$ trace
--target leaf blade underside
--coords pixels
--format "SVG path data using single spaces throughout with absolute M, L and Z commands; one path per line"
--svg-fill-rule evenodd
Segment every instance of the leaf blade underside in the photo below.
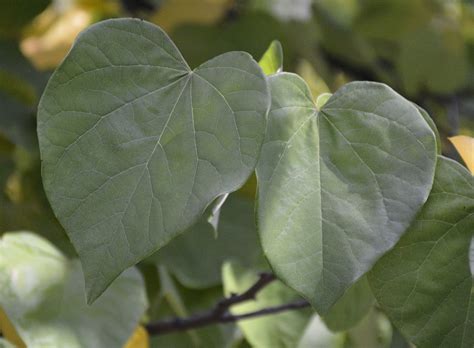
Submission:
M 364 82 L 350 83 L 334 94 L 318 113 L 308 88 L 302 79 L 293 74 L 283 73 L 269 77 L 273 104 L 268 117 L 268 130 L 257 169 L 259 184 L 259 208 L 258 213 L 259 231 L 264 251 L 273 269 L 280 278 L 310 301 L 319 313 L 324 314 L 347 289 L 372 267 L 376 260 L 396 243 L 426 200 L 433 180 L 436 157 L 436 144 L 434 134 L 416 107 L 383 84 Z

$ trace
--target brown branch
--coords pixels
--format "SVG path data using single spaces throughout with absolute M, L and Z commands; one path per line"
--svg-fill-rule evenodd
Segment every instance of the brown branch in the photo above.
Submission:
M 228 323 L 260 316 L 268 315 L 290 310 L 305 308 L 310 306 L 308 302 L 304 300 L 297 301 L 277 306 L 265 308 L 257 311 L 236 315 L 229 314 L 229 309 L 231 306 L 251 300 L 255 300 L 257 293 L 277 278 L 272 273 L 261 273 L 256 283 L 243 293 L 239 295 L 235 294 L 221 300 L 216 304 L 214 308 L 206 312 L 194 315 L 187 318 L 176 318 L 147 324 L 146 329 L 150 335 L 160 335 L 178 331 L 182 331 L 199 328 L 204 326 L 221 323 Z

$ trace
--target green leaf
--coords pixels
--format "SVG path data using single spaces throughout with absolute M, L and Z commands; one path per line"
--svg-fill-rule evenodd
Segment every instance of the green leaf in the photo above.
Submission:
M 0 118 L 0 134 L 6 137 L 10 142 L 23 147 L 33 152 L 37 149 L 35 110 L 39 93 L 44 87 L 46 80 L 46 74 L 37 72 L 21 53 L 18 46 L 18 42 L 0 40 L 0 50 L 2 53 L 2 58 L 0 62 L 0 109 L 4 110 Z
M 2 192 L 0 195 L 0 235 L 6 231 L 19 230 L 33 230 L 50 241 L 64 253 L 70 256 L 75 256 L 74 250 L 62 227 L 54 216 L 43 190 L 40 173 L 39 158 L 36 153 L 35 155 L 32 168 L 21 168 L 26 166 L 16 159 L 16 167 L 13 158 L 5 157 L 0 155 L 0 189 Z M 15 183 L 18 187 L 14 189 L 19 191 L 20 200 L 16 201 L 12 201 L 4 192 L 8 192 L 13 178 L 19 178 Z M 16 154 L 19 148 L 16 148 Z
M 357 326 L 346 332 L 344 348 L 389 348 L 391 342 L 392 332 L 390 323 L 386 316 L 379 311 L 372 309 Z
M 247 267 L 251 267 L 260 263 L 262 252 L 259 243 L 254 220 L 254 209 L 252 201 L 239 195 L 233 194 L 226 201 L 221 211 L 217 239 L 214 235 L 212 226 L 203 218 L 190 229 L 169 243 L 150 258 L 154 262 L 165 265 L 176 277 L 182 284 L 190 288 L 206 288 L 221 284 L 221 272 L 222 264 L 228 260 L 234 260 Z
M 342 331 L 347 330 L 359 323 L 370 310 L 374 303 L 374 299 L 367 278 L 364 276 L 349 288 L 340 299 L 336 302 L 328 313 L 323 318 L 326 325 L 331 331 Z
M 282 47 L 280 42 L 276 40 L 273 40 L 269 47 L 260 60 L 259 64 L 265 74 L 269 75 L 281 72 L 283 68 L 283 52 Z
M 437 147 L 437 153 L 439 156 L 442 152 L 442 144 L 440 136 L 437 127 L 435 123 L 428 113 L 424 109 L 419 106 L 415 104 L 414 104 L 417 108 L 421 115 L 422 115 L 424 119 L 430 127 L 434 134 L 435 134 Z
M 411 344 L 407 341 L 399 331 L 394 326 L 392 336 L 390 347 L 391 348 L 412 348 Z
M 252 347 L 292 348 L 296 346 L 300 339 L 311 317 L 312 311 L 309 309 L 301 309 L 303 310 L 289 311 L 278 314 L 240 321 L 237 324 Z M 232 307 L 231 312 L 235 315 L 251 312 L 272 306 L 280 305 L 298 300 L 299 296 L 291 289 L 280 282 L 273 282 L 258 293 L 255 301 L 249 301 Z M 223 268 L 223 278 L 225 292 L 228 297 L 233 293 L 242 293 L 252 286 L 258 278 L 255 269 L 246 269 L 235 263 L 226 263 Z
M 15 348 L 15 346 L 8 341 L 0 337 L 0 348 Z
M 43 181 L 46 192 L 54 210 L 79 254 L 85 275 L 88 301 L 93 302 L 122 271 L 151 254 L 196 222 L 209 204 L 218 196 L 237 190 L 253 172 L 264 135 L 269 96 L 266 79 L 257 63 L 245 52 L 233 52 L 221 55 L 191 71 L 176 47 L 162 30 L 148 22 L 132 19 L 118 19 L 105 21 L 90 27 L 79 36 L 67 57 L 53 75 L 41 99 L 38 115 L 38 132 L 43 165 Z
M 474 347 L 474 295 L 473 276 L 470 270 L 469 251 L 471 240 L 473 236 L 474 216 L 474 183 L 472 175 L 459 164 L 451 160 L 440 157 L 437 166 L 434 185 L 428 200 L 416 220 L 394 249 L 383 257 L 369 274 L 369 281 L 378 302 L 401 332 L 405 336 L 418 347 Z
M 316 99 L 315 105 L 318 110 L 320 110 L 326 103 L 330 98 L 333 95 L 330 93 L 322 93 L 324 94 L 320 94 Z
M 264 252 L 278 277 L 309 300 L 320 314 L 324 314 L 349 287 L 368 271 L 381 256 L 395 245 L 426 200 L 432 184 L 436 159 L 436 144 L 434 134 L 414 105 L 383 84 L 367 82 L 349 83 L 337 92 L 317 111 L 307 86 L 302 79 L 292 74 L 283 73 L 269 77 L 273 102 L 268 119 L 268 130 L 257 169 L 259 187 L 258 224 Z
M 133 332 L 147 305 L 143 281 L 136 269 L 128 269 L 112 284 L 109 291 L 91 307 L 86 304 L 83 278 L 79 261 L 69 261 L 54 247 L 50 243 L 36 235 L 26 232 L 15 232 L 4 235 L 0 242 L 0 305 L 3 309 L 25 343 L 29 348 L 44 347 L 52 348 L 57 347 L 121 347 Z
M 321 319 L 318 315 L 314 315 L 311 319 L 302 336 L 297 348 L 345 348 L 344 344 L 345 338 L 345 333 L 334 333 L 329 330 Z
M 428 26 L 424 27 L 410 34 L 401 42 L 399 55 L 396 65 L 404 87 L 409 95 L 413 95 L 425 89 L 438 94 L 446 94 L 451 93 L 462 87 L 466 84 L 469 68 L 465 46 L 461 33 L 451 26 L 444 25 L 442 26 L 435 22 Z

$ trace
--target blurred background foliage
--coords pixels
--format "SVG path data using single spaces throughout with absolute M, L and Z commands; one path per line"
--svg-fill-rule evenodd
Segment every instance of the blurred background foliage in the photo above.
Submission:
M 382 81 L 427 110 L 434 120 L 441 134 L 443 154 L 460 159 L 448 138 L 459 134 L 474 136 L 474 3 L 467 0 L 75 0 L 0 0 L 0 233 L 17 230 L 32 230 L 47 238 L 66 254 L 73 257 L 74 251 L 49 207 L 41 186 L 40 163 L 36 134 L 36 107 L 49 76 L 65 56 L 78 33 L 95 22 L 114 17 L 139 17 L 160 25 L 172 38 L 192 67 L 218 54 L 233 50 L 246 50 L 258 59 L 274 39 L 279 40 L 283 45 L 285 70 L 297 72 L 308 82 L 314 96 L 337 90 L 342 84 L 354 80 Z M 196 263 L 191 259 L 174 262 L 168 276 L 166 268 L 153 269 L 150 264 L 166 264 L 174 253 L 170 249 L 141 265 L 151 300 L 150 318 L 158 317 L 161 312 L 182 314 L 195 308 L 207 308 L 207 299 L 214 299 L 220 282 L 220 263 L 226 258 L 215 254 L 219 267 L 207 274 L 208 287 L 198 286 L 197 294 L 186 296 L 187 310 L 177 294 L 189 292 L 189 283 L 203 282 L 185 273 L 186 265 Z M 229 326 L 205 329 L 177 338 L 184 344 L 209 339 L 224 339 L 220 333 L 235 329 Z M 246 198 L 251 210 L 255 181 L 248 184 L 231 203 Z M 192 250 L 193 242 L 177 239 L 175 248 Z M 156 296 L 156 284 L 173 284 L 161 290 Z M 351 340 L 374 338 L 358 333 Z M 165 301 L 166 305 L 156 309 L 156 304 Z M 205 256 L 188 254 L 197 259 Z M 173 340 L 172 334 L 162 340 Z M 233 245 L 239 242 L 228 238 Z

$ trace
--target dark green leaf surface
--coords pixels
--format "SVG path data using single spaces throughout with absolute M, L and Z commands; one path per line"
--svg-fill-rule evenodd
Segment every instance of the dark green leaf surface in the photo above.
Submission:
M 372 267 L 379 257 L 395 245 L 427 198 L 432 185 L 436 156 L 436 144 L 434 134 L 414 105 L 383 84 L 364 82 L 349 83 L 337 92 L 317 111 L 307 86 L 302 79 L 292 74 L 282 73 L 269 77 L 272 95 L 272 105 L 269 116 L 267 133 L 257 169 L 259 188 L 258 226 L 264 251 L 273 269 L 281 279 L 308 299 L 321 314 L 325 313 L 347 289 Z
M 375 301 L 366 277 L 364 276 L 351 286 L 323 318 L 326 325 L 331 331 L 344 331 L 350 329 L 360 322 L 372 307 Z
M 86 305 L 84 282 L 80 264 L 77 260 L 69 261 L 54 247 L 47 241 L 29 232 L 6 233 L 0 241 L 0 304 L 22 339 L 29 348 L 63 348 L 122 347 L 133 332 L 146 308 L 147 304 L 143 281 L 136 269 L 130 269 L 123 273 L 110 288 L 108 292 L 91 306 Z
M 140 20 L 123 19 L 105 21 L 91 27 L 81 34 L 67 57 L 52 77 L 41 100 L 38 115 L 38 130 L 43 166 L 43 175 L 45 190 L 56 214 L 72 241 L 80 257 L 84 271 L 89 302 L 95 300 L 119 273 L 154 252 L 196 222 L 207 206 L 218 196 L 239 189 L 253 171 L 264 135 L 269 96 L 266 80 L 259 66 L 246 52 L 231 52 L 212 59 L 193 70 L 189 68 L 176 47 L 158 27 Z
M 233 193 L 226 201 L 220 214 L 218 233 L 217 239 L 214 235 L 213 228 L 204 218 L 190 229 L 169 243 L 150 258 L 154 262 L 164 265 L 174 274 L 181 284 L 191 288 L 205 288 L 221 284 L 221 266 L 227 260 L 239 261 L 244 266 L 251 267 L 260 263 L 262 253 L 255 228 L 253 202 L 249 199 Z
M 459 164 L 446 158 L 439 157 L 434 184 L 428 200 L 414 223 L 393 250 L 383 257 L 369 274 L 369 280 L 375 296 L 378 302 L 405 336 L 418 347 L 455 347 L 470 348 L 474 346 L 474 297 L 473 276 L 470 270 L 469 251 L 474 231 L 474 181 L 472 175 Z

